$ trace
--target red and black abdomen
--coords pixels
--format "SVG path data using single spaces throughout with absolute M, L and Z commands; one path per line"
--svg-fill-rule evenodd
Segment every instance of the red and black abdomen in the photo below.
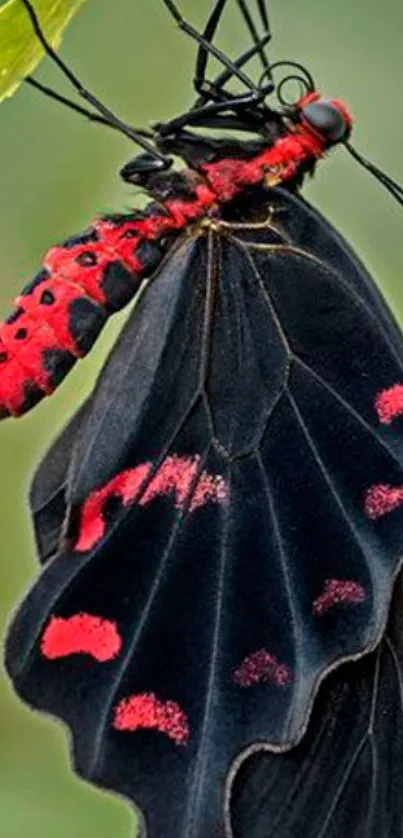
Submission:
M 155 270 L 163 256 L 163 248 L 155 241 L 144 239 L 144 217 L 137 213 L 98 221 L 82 235 L 77 236 L 50 250 L 44 261 L 44 266 L 17 299 L 13 313 L 0 327 L 0 418 L 25 413 L 46 395 L 52 393 L 79 358 L 84 356 L 91 348 L 109 316 L 127 304 L 138 290 L 142 280 Z

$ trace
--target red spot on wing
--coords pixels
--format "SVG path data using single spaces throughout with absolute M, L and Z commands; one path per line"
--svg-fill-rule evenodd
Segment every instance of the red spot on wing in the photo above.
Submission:
M 271 654 L 264 649 L 259 649 L 246 657 L 235 671 L 233 675 L 233 679 L 240 687 L 249 687 L 264 682 L 270 682 L 280 687 L 289 684 L 291 680 L 291 671 L 287 665 L 279 663 L 274 655 Z
M 133 732 L 140 729 L 154 729 L 166 735 L 178 745 L 187 745 L 189 738 L 189 726 L 186 714 L 175 701 L 161 701 L 154 693 L 145 693 L 131 696 L 121 701 L 115 710 L 113 726 L 116 730 Z
M 41 643 L 41 651 L 44 656 L 51 660 L 75 654 L 88 654 L 99 662 L 107 662 L 117 657 L 122 647 L 122 640 L 116 625 L 114 622 L 96 616 L 80 613 L 69 618 L 61 618 L 55 617 L 51 619 L 43 635 Z
M 75 548 L 79 553 L 92 549 L 105 534 L 106 526 L 102 514 L 105 503 L 111 497 L 119 497 L 124 506 L 128 506 L 135 499 L 148 476 L 151 469 L 151 463 L 145 463 L 133 469 L 123 471 L 102 488 L 92 493 L 82 506 L 79 536 Z
M 190 505 L 190 510 L 193 511 L 211 501 L 216 502 L 224 502 L 227 495 L 227 488 L 224 479 L 219 475 L 210 475 L 207 471 L 202 471 L 197 480 L 197 476 L 200 468 L 200 457 L 197 455 L 193 457 L 182 457 L 173 455 L 164 461 L 139 502 L 140 505 L 146 505 L 156 497 L 173 494 L 176 508 L 183 508 L 196 480 L 197 482 Z
M 363 602 L 366 598 L 366 593 L 364 588 L 358 583 L 351 580 L 345 580 L 329 579 L 325 581 L 324 589 L 320 596 L 313 602 L 313 615 L 321 616 L 329 610 L 335 605 L 343 603 L 357 604 Z
M 193 490 L 189 508 L 191 512 L 205 505 L 209 502 L 223 503 L 227 495 L 227 488 L 224 478 L 219 475 L 212 475 L 203 470 L 199 475 L 201 461 L 199 456 L 189 457 L 174 455 L 164 461 L 150 482 L 144 494 L 140 496 L 141 490 L 152 469 L 152 463 L 144 463 L 132 469 L 123 471 L 102 488 L 94 492 L 84 503 L 81 511 L 80 530 L 75 549 L 80 552 L 92 549 L 105 534 L 106 526 L 103 516 L 104 505 L 110 497 L 118 497 L 124 506 L 128 507 L 138 499 L 139 506 L 146 506 L 158 497 L 172 496 L 175 508 L 184 509 L 190 494 Z
M 403 384 L 397 384 L 392 387 L 381 392 L 377 396 L 375 402 L 375 409 L 378 415 L 379 421 L 384 424 L 390 424 L 394 418 L 403 415 Z
M 366 494 L 364 506 L 366 515 L 370 518 L 374 520 L 391 512 L 403 505 L 403 487 L 395 487 L 384 484 L 376 484 L 369 489 Z

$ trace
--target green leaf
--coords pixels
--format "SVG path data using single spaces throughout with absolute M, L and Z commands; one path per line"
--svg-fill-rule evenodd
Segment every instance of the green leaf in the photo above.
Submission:
M 0 102 L 14 93 L 25 77 L 33 71 L 44 55 L 44 51 L 35 33 L 26 8 L 20 0 L 10 0 L 0 7 Z M 53 47 L 57 48 L 60 43 L 63 31 L 85 0 L 32 0 L 41 28 Z

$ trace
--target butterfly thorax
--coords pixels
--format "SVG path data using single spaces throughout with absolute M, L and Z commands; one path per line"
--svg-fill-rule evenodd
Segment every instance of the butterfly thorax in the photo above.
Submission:
M 160 145 L 162 149 L 180 156 L 188 166 L 183 171 L 150 173 L 139 171 L 139 157 L 128 163 L 122 170 L 123 179 L 142 186 L 153 199 L 163 205 L 164 229 L 171 223 L 177 228 L 181 228 L 245 193 L 250 194 L 251 188 L 271 187 L 282 185 L 292 189 L 299 188 L 306 174 L 312 172 L 317 162 L 329 148 L 345 139 L 351 129 L 352 121 L 346 107 L 337 100 L 328 101 L 321 98 L 316 93 L 304 98 L 288 118 L 273 114 L 267 120 L 267 139 L 243 141 L 201 137 L 186 131 L 177 136 L 165 137 Z

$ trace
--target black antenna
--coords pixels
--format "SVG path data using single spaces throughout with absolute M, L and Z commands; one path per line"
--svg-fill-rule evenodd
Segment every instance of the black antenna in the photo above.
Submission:
M 238 4 L 250 33 L 254 44 L 258 46 L 260 42 L 259 35 L 255 25 L 254 21 L 245 1 L 247 0 L 237 0 Z M 266 72 L 266 77 L 270 69 L 270 67 L 268 59 L 263 48 L 259 47 L 259 54 L 263 68 Z M 261 14 L 265 30 L 265 34 L 270 36 L 270 32 L 266 28 L 266 24 L 268 27 L 268 22 L 267 15 L 263 15 Z M 261 4 L 258 4 L 259 11 L 262 12 Z
M 121 132 L 139 145 L 155 159 L 160 161 L 162 168 L 167 168 L 171 162 L 151 144 L 146 140 L 142 131 L 138 131 L 123 122 L 117 117 L 83 86 L 78 78 L 61 59 L 46 38 L 42 30 L 34 8 L 29 0 L 22 0 L 31 20 L 34 31 L 45 52 L 68 79 L 80 97 L 86 100 L 101 116 L 103 121 L 111 127 Z M 48 94 L 62 102 L 64 98 L 53 92 Z M 91 112 L 81 109 L 89 119 L 93 119 Z M 66 100 L 65 104 L 77 110 L 71 101 Z M 37 88 L 41 88 L 38 82 L 34 84 Z
M 205 92 L 206 80 L 206 72 L 208 59 L 210 54 L 205 46 L 200 45 L 197 54 L 195 72 L 194 85 L 196 92 L 200 93 L 202 97 Z M 204 40 L 211 44 L 214 37 L 225 6 L 228 0 L 218 0 L 208 20 L 203 33 Z M 226 73 L 230 73 L 229 79 L 232 75 L 227 67 Z
M 211 53 L 204 45 L 200 45 L 197 55 L 194 85 L 200 96 L 196 104 L 197 108 L 210 98 L 217 98 L 213 96 L 234 76 L 233 68 L 227 68 L 213 83 L 205 80 L 208 59 Z M 270 66 L 264 51 L 265 46 L 270 42 L 271 34 L 266 29 L 267 15 L 261 18 L 265 29 L 265 35 L 260 39 L 252 18 L 246 6 L 245 0 L 237 0 L 238 4 L 253 40 L 254 45 L 249 52 L 233 63 L 238 70 L 253 57 L 259 53 L 267 78 L 270 70 Z M 202 36 L 210 45 L 215 35 L 225 7 L 227 0 L 218 0 L 208 20 Z
M 238 67 L 242 67 L 258 54 L 258 52 L 268 44 L 272 36 L 268 33 L 260 39 L 258 44 L 251 47 L 235 62 Z M 224 70 L 210 85 L 212 89 L 217 91 L 230 81 L 232 77 L 232 73 L 228 70 Z M 230 96 L 226 94 L 228 97 L 230 102 Z
M 30 0 L 22 0 L 32 23 L 33 29 L 45 52 L 67 78 L 81 98 L 85 99 L 98 113 L 93 112 L 38 81 L 31 76 L 24 79 L 27 83 L 48 97 L 60 103 L 94 123 L 101 124 L 118 131 L 133 140 L 165 168 L 169 167 L 171 162 L 146 139 L 152 140 L 155 134 L 143 129 L 135 129 L 123 122 L 86 88 L 59 56 L 48 41 L 42 29 L 35 10 Z M 205 104 L 208 110 L 210 106 L 206 105 L 206 98 L 228 101 L 229 108 L 234 101 L 238 103 L 244 99 L 227 94 L 219 96 L 218 91 L 234 76 L 244 83 L 251 91 L 245 99 L 245 104 L 262 100 L 269 90 L 270 85 L 264 90 L 256 86 L 241 70 L 242 66 L 262 51 L 271 38 L 269 30 L 261 39 L 258 38 L 252 47 L 234 62 L 229 59 L 211 43 L 224 7 L 228 0 L 218 0 L 212 14 L 207 23 L 204 34 L 200 34 L 180 16 L 176 6 L 171 0 L 163 0 L 176 20 L 187 33 L 200 44 L 198 59 L 201 63 L 200 82 L 204 82 L 204 74 L 208 56 L 212 53 L 226 68 L 211 84 L 210 93 L 204 92 L 197 105 Z M 259 10 L 265 29 L 268 28 L 267 14 L 262 0 L 257 0 Z
M 232 76 L 236 78 L 250 90 L 259 98 L 261 98 L 261 92 L 248 76 L 245 75 L 239 67 L 232 61 L 217 47 L 182 17 L 175 3 L 171 0 L 162 0 L 162 1 L 180 28 L 210 54 L 214 56 L 220 63 L 230 71 Z M 217 6 L 220 7 L 224 5 L 225 0 L 218 0 Z
M 395 181 L 388 175 L 360 154 L 349 142 L 345 142 L 344 145 L 353 158 L 363 167 L 368 171 L 381 183 L 400 205 L 403 205 L 403 187 Z
M 104 125 L 112 129 L 117 127 L 108 120 L 100 115 L 93 112 L 81 106 L 72 100 L 57 92 L 33 78 L 32 76 L 24 78 L 24 81 L 48 97 L 60 103 L 83 116 L 87 118 L 92 122 Z M 153 133 L 138 128 L 138 133 L 145 137 L 153 138 Z

